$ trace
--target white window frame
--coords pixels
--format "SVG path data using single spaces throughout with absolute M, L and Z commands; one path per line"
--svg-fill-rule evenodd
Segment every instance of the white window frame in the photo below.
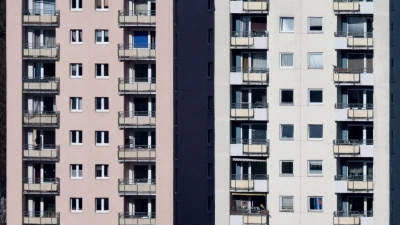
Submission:
M 83 168 L 82 164 L 71 164 L 70 167 L 70 178 L 73 179 L 83 179 Z M 75 173 L 75 176 L 72 175 Z M 80 170 L 80 174 L 79 172 Z
M 75 79 L 78 78 L 82 78 L 83 72 L 83 67 L 82 63 L 71 63 L 70 66 L 70 77 Z M 75 67 L 76 74 L 74 76 L 73 73 L 73 67 Z M 82 74 L 78 73 L 80 72 L 79 69 L 79 68 L 82 68 Z
M 70 43 L 73 44 L 82 44 L 83 42 L 83 31 L 80 29 L 72 29 L 74 30 L 70 30 Z M 74 42 L 72 38 L 73 34 L 74 32 L 77 38 L 75 42 Z M 80 36 L 81 40 L 80 42 L 78 36 Z
M 307 170 L 308 172 L 308 176 L 323 176 L 323 160 L 308 160 L 307 164 L 308 162 L 307 168 L 309 169 Z M 321 171 L 321 173 L 319 174 L 314 173 L 310 173 L 310 169 L 312 164 L 318 164 L 318 165 L 320 164 L 322 168 Z
M 95 212 L 98 213 L 109 213 L 109 198 L 95 198 Z M 105 207 L 106 203 L 105 205 L 106 200 L 108 202 L 107 206 L 108 206 L 107 210 Z M 100 208 L 102 209 L 98 210 L 97 207 L 100 202 Z
M 83 199 L 81 198 L 70 198 L 70 212 L 73 213 L 82 213 L 83 209 Z M 73 211 L 72 205 L 73 201 L 75 201 L 76 207 L 75 211 L 74 209 Z M 80 208 L 82 209 L 79 209 Z
M 321 52 L 312 52 L 308 53 L 308 58 L 307 56 L 308 62 L 308 69 L 323 69 L 323 63 L 324 65 L 323 57 L 323 53 Z M 320 67 L 314 67 L 310 66 L 310 56 L 312 55 L 319 55 L 321 56 L 322 66 Z
M 308 17 L 308 33 L 317 34 L 323 33 L 323 17 Z M 310 30 L 311 26 L 311 20 L 313 19 L 320 19 L 321 21 L 321 27 L 322 27 L 321 31 L 312 31 Z
M 279 95 L 280 99 L 280 105 L 293 105 L 294 103 L 294 89 L 280 89 L 280 97 Z M 289 103 L 285 102 L 282 102 L 282 91 L 292 91 L 292 96 L 293 102 Z
M 109 146 L 109 131 L 95 131 L 95 145 L 98 146 Z M 97 142 L 98 138 L 97 140 L 98 135 L 100 135 L 101 142 L 99 143 Z M 105 137 L 107 133 L 108 139 L 106 143 Z
M 322 196 L 309 196 L 308 199 L 308 211 L 311 212 L 323 212 L 324 206 L 324 201 Z M 311 209 L 310 206 L 310 199 L 314 199 L 312 198 L 316 198 L 318 199 L 320 198 L 322 202 L 322 209 L 318 210 L 319 209 Z
M 94 1 L 95 5 L 95 10 L 98 11 L 109 11 L 109 5 L 108 5 L 106 9 L 105 7 L 105 1 L 107 0 L 100 0 L 101 2 L 101 8 L 97 8 L 97 1 L 99 0 L 96 0 Z M 109 0 L 108 3 L 109 4 L 110 4 L 111 0 Z
M 323 89 L 309 89 L 308 92 L 308 101 L 309 105 L 323 105 L 323 99 L 324 101 L 323 93 Z M 318 91 L 322 92 L 322 101 L 320 102 L 311 102 L 311 92 L 314 91 Z
M 70 3 L 70 10 L 73 11 L 82 11 L 83 4 L 83 0 L 71 0 Z M 77 7 L 78 8 L 73 8 L 73 2 L 75 2 Z M 79 3 L 82 3 L 80 4 L 81 6 L 79 9 Z
M 82 136 L 82 139 L 83 139 L 83 132 L 80 130 L 71 130 L 70 133 L 70 144 L 72 145 L 79 146 L 83 145 L 83 142 L 84 141 L 79 139 L 79 135 L 80 136 Z M 76 138 L 76 141 L 78 142 L 73 143 L 72 140 L 73 140 L 72 138 L 74 134 Z M 80 132 L 82 134 L 80 135 L 79 134 Z
M 294 212 L 294 196 L 279 196 L 280 200 L 279 201 L 280 205 L 279 210 L 280 208 L 280 212 Z M 284 209 L 283 206 L 283 199 L 286 198 L 291 198 L 292 200 L 292 209 Z
M 97 29 L 95 31 L 95 43 L 98 44 L 109 44 L 109 34 L 109 30 Z M 98 42 L 97 39 L 97 33 L 100 32 L 101 32 L 101 41 Z M 107 31 L 108 38 L 107 36 L 108 40 L 108 41 L 105 41 L 106 33 Z
M 323 124 L 308 124 L 307 129 L 308 127 L 308 140 L 323 140 Z M 320 138 L 310 138 L 310 126 L 322 126 L 322 137 Z
M 281 33 L 294 33 L 295 28 L 294 17 L 280 17 L 280 20 L 279 29 Z M 289 31 L 291 30 L 282 30 L 283 20 L 285 19 L 292 19 L 293 21 L 293 30 Z
M 82 112 L 83 110 L 83 108 L 82 97 L 70 97 L 70 111 L 73 112 Z M 75 104 L 74 106 L 73 102 L 75 98 Z M 74 108 L 75 106 L 75 110 Z
M 279 63 L 280 69 L 294 69 L 294 63 L 295 65 L 294 59 L 295 61 L 294 57 L 294 53 L 290 52 L 282 52 L 281 54 L 280 52 L 279 59 Z M 282 66 L 282 55 L 292 55 L 292 59 L 293 63 L 292 66 Z
M 98 112 L 109 112 L 109 98 L 107 97 L 95 97 L 95 111 Z M 97 107 L 97 102 L 99 98 L 101 102 L 101 107 L 99 110 Z M 108 102 L 108 109 L 105 108 L 106 105 L 105 104 L 106 100 L 105 102 L 106 98 Z
M 107 164 L 96 164 L 95 167 L 95 175 L 96 179 L 109 179 L 109 165 Z M 101 176 L 98 177 L 97 174 L 97 167 L 100 166 L 101 168 Z M 107 177 L 105 171 L 107 170 Z
M 294 124 L 280 124 L 280 140 L 294 140 L 294 130 Z M 284 137 L 281 135 L 283 135 L 282 131 L 283 133 L 283 126 L 292 126 L 293 128 L 293 133 L 292 135 L 293 137 L 289 138 Z
M 95 64 L 95 75 L 96 79 L 108 79 L 109 77 L 109 64 L 102 63 L 98 63 L 98 64 Z M 99 76 L 98 73 L 97 68 L 99 64 L 100 65 L 101 69 L 100 74 Z M 107 71 L 105 71 L 105 65 L 107 65 Z M 107 76 L 106 74 L 105 72 L 107 72 Z
M 280 171 L 279 169 L 280 176 L 287 177 L 293 177 L 294 175 L 294 161 L 292 160 L 281 160 L 280 163 Z M 293 170 L 291 174 L 287 173 L 283 173 L 282 170 L 283 168 L 282 164 L 284 163 L 292 163 L 292 166 Z

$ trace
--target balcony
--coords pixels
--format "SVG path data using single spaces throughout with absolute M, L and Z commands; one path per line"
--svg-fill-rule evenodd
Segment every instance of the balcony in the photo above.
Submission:
M 128 179 L 130 180 L 119 179 L 118 182 L 118 186 L 119 194 L 122 195 L 155 195 L 156 193 L 156 180 L 154 179 Z
M 373 1 L 371 0 L 333 0 L 333 8 L 335 13 L 338 14 L 373 14 Z
M 125 145 L 121 145 L 119 146 L 118 147 L 118 158 L 119 162 L 155 162 L 156 158 L 156 146 L 154 145 L 145 145 L 141 146 L 135 145 L 137 146 Z
M 59 127 L 60 113 L 59 111 L 53 112 L 55 111 L 30 111 L 28 110 L 24 112 L 23 117 L 23 126 L 26 127 Z
M 231 106 L 231 118 L 237 120 L 268 120 L 268 103 L 254 103 L 256 104 L 250 103 L 232 103 Z
M 261 31 L 245 31 L 247 32 L 239 31 L 235 31 L 231 32 L 231 47 L 234 48 L 242 48 L 263 49 L 268 49 L 268 31 L 264 30 L 259 30 Z
M 340 140 L 334 140 L 333 143 L 333 152 L 335 157 L 373 157 L 374 153 L 374 149 L 373 140 L 342 140 L 338 139 Z
M 336 175 L 335 178 L 335 183 L 334 190 L 335 188 L 335 193 L 368 193 L 373 192 L 373 176 L 371 175 L 362 175 L 350 176 Z
M 247 139 L 233 138 L 231 141 L 231 146 L 230 148 L 231 156 L 258 156 L 267 157 L 269 154 L 269 140 L 265 139 Z
M 232 174 L 231 177 L 230 188 L 232 191 L 239 192 L 268 192 L 268 175 L 266 174 Z
M 25 144 L 23 147 L 23 160 L 28 161 L 47 161 L 54 162 L 59 161 L 60 147 L 59 145 L 45 144 L 38 144 L 34 145 L 30 144 Z
M 119 112 L 118 115 L 118 122 L 119 128 L 155 128 L 156 122 L 156 112 L 154 111 L 148 112 L 150 111 L 135 111 L 137 112 L 131 111 L 127 111 L 123 112 Z
M 145 44 L 118 44 L 118 53 L 119 61 L 128 60 L 155 60 L 156 58 L 156 53 L 155 44 L 143 45 Z
M 337 103 L 336 105 L 335 103 L 335 108 L 334 117 L 335 121 L 369 121 L 373 120 L 374 116 L 373 109 L 373 104 L 365 104 L 361 103 L 353 104 Z
M 357 212 L 359 211 L 335 211 L 333 214 L 333 224 L 336 225 L 373 225 L 374 223 L 373 211 Z
M 156 214 L 151 212 L 138 212 L 132 213 L 128 212 L 126 213 L 120 213 L 118 214 L 119 222 L 118 224 L 121 225 L 156 225 Z
M 269 69 L 265 68 L 253 68 L 233 67 L 231 68 L 230 79 L 230 84 L 233 85 L 268 85 L 269 79 Z
M 118 15 L 118 22 L 120 27 L 127 26 L 155 26 L 156 24 L 156 13 L 153 9 L 153 11 L 133 10 L 119 10 Z
M 37 224 L 43 225 L 41 224 L 52 225 L 56 225 L 60 224 L 60 214 L 59 212 L 39 211 L 27 211 L 23 213 L 23 224 L 25 225 L 30 224 L 39 225 Z
M 233 13 L 268 13 L 269 11 L 269 0 L 231 0 L 230 3 L 230 12 Z
M 370 86 L 374 85 L 374 78 L 373 69 L 371 68 L 346 68 L 334 67 L 333 72 L 333 80 L 336 85 L 366 85 Z
M 351 50 L 349 49 L 366 50 L 373 49 L 374 44 L 373 33 L 371 32 L 352 33 L 351 35 L 343 32 L 335 32 L 334 44 L 334 48 L 340 50 Z
M 60 182 L 59 178 L 25 178 L 24 181 L 23 190 L 24 194 L 53 194 L 58 195 L 60 191 Z
M 26 9 L 24 10 L 23 11 L 23 26 L 52 26 L 59 27 L 60 23 L 60 10 L 51 10 L 31 9 Z
M 60 48 L 60 44 L 51 43 L 45 44 L 37 44 L 27 43 L 23 45 L 23 59 L 32 60 L 32 59 L 37 60 L 59 60 Z
M 119 78 L 118 81 L 118 91 L 120 95 L 123 94 L 155 94 L 156 92 L 156 79 L 154 78 Z
M 48 94 L 58 94 L 59 92 L 59 88 L 60 78 L 56 77 L 33 78 L 28 77 L 24 77 L 23 80 L 23 93 L 36 93 L 41 94 L 39 93 Z

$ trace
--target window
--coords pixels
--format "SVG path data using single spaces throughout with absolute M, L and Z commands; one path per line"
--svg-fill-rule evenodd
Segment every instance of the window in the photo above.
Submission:
M 82 131 L 80 131 L 72 130 L 71 132 L 70 130 L 71 145 L 82 145 Z
M 294 99 L 294 91 L 292 90 L 281 90 L 281 104 L 293 104 L 294 102 L 293 97 Z
M 280 175 L 285 176 L 293 176 L 293 161 L 280 161 L 281 171 Z
M 294 125 L 287 124 L 285 125 L 281 125 L 281 139 L 293 139 L 294 137 Z
M 294 32 L 294 18 L 292 17 L 281 17 L 280 20 L 280 32 Z
M 207 108 L 208 112 L 212 112 L 213 110 L 213 96 L 208 96 L 207 103 Z
M 308 125 L 308 139 L 310 140 L 315 139 L 319 139 L 319 140 L 323 138 L 323 125 Z
M 103 78 L 108 78 L 108 64 L 96 64 L 96 78 L 100 79 Z
M 96 209 L 96 213 L 108 213 L 109 209 L 109 199 L 107 198 L 97 198 L 95 199 Z
M 207 210 L 208 212 L 212 212 L 213 204 L 213 197 L 212 196 L 208 196 L 207 206 Z
M 321 90 L 309 90 L 309 103 L 312 104 L 319 104 L 323 103 L 323 91 Z
M 70 100 L 70 106 L 71 106 L 70 108 L 71 112 L 82 112 L 82 98 L 80 97 L 71 97 Z
M 287 211 L 292 212 L 294 207 L 293 206 L 293 196 L 281 196 L 280 199 L 280 211 Z
M 95 99 L 96 109 L 95 107 L 96 112 L 108 112 L 109 110 L 109 98 L 107 97 L 96 97 Z
M 70 201 L 70 206 L 71 212 L 82 212 L 83 206 L 82 202 L 82 198 L 71 198 Z
M 109 172 L 108 169 L 108 165 L 96 165 L 96 179 L 107 179 L 109 178 L 108 173 Z
M 210 146 L 214 145 L 213 144 L 213 129 L 208 129 L 207 140 L 207 144 Z
M 323 60 L 322 53 L 309 53 L 308 56 L 308 68 L 311 69 L 322 69 L 323 67 Z
M 207 168 L 207 178 L 210 179 L 212 178 L 213 174 L 213 163 L 208 163 Z
M 209 62 L 208 65 L 208 69 L 207 78 L 212 78 L 213 76 L 214 69 L 213 62 Z
M 311 17 L 309 18 L 308 19 L 308 32 L 311 33 L 322 33 L 323 29 L 322 24 L 322 18 L 318 17 Z
M 287 69 L 293 68 L 294 66 L 294 64 L 293 53 L 281 53 L 280 56 L 280 68 Z
M 308 161 L 308 175 L 313 176 L 319 176 L 323 174 L 322 167 L 322 161 L 320 160 L 317 161 L 315 160 L 311 161 Z
M 207 7 L 208 11 L 212 11 L 212 0 L 208 0 L 208 4 Z
M 309 209 L 307 210 L 312 211 L 322 211 L 323 209 L 323 198 L 321 197 L 310 197 L 308 198 L 309 200 Z
M 83 71 L 82 68 L 82 64 L 70 64 L 70 68 L 71 74 L 70 73 L 71 78 L 82 78 Z
M 108 11 L 109 5 L 109 0 L 95 0 L 96 4 L 96 10 L 99 11 Z
M 108 44 L 109 40 L 109 35 L 108 30 L 97 30 L 95 31 L 96 35 L 96 44 Z
M 71 30 L 71 44 L 82 44 L 82 30 Z
M 208 29 L 207 39 L 207 43 L 208 45 L 212 45 L 213 43 L 212 44 L 213 40 L 213 29 Z
M 71 0 L 71 10 L 74 11 L 81 11 L 82 9 L 82 0 Z
M 82 179 L 82 171 L 83 169 L 82 164 L 72 164 L 71 166 L 70 164 L 71 172 L 70 170 L 71 179 Z
M 109 132 L 107 131 L 96 131 L 95 134 L 96 142 L 96 146 L 108 146 L 109 144 Z

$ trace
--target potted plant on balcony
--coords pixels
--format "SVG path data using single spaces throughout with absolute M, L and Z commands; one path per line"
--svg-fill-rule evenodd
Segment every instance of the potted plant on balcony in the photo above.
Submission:
M 45 211 L 49 214 L 46 215 L 46 217 L 55 218 L 56 216 L 55 208 L 55 204 L 49 204 L 46 209 Z

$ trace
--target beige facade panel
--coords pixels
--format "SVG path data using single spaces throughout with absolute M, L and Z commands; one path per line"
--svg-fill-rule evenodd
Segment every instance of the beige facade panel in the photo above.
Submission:
M 41 217 L 24 217 L 24 219 L 23 223 L 26 224 L 33 224 L 35 225 L 40 224 L 40 225 L 44 224 L 55 225 L 59 224 L 59 218 L 55 218 Z
M 373 190 L 373 181 L 348 181 L 348 189 L 351 190 Z
M 119 192 L 125 193 L 127 192 L 141 194 L 152 194 L 152 195 L 156 193 L 156 186 L 155 184 L 147 183 L 139 183 L 135 184 L 119 184 Z
M 119 22 L 120 24 L 129 25 L 155 25 L 156 23 L 156 16 L 136 15 L 120 15 L 119 18 Z
M 268 9 L 268 5 L 267 1 L 244 1 L 243 4 L 243 10 L 248 11 L 266 11 Z
M 373 110 L 371 109 L 348 109 L 348 118 L 357 118 L 372 119 L 373 117 Z
M 119 225 L 156 225 L 156 219 L 154 218 L 120 218 L 119 221 Z

